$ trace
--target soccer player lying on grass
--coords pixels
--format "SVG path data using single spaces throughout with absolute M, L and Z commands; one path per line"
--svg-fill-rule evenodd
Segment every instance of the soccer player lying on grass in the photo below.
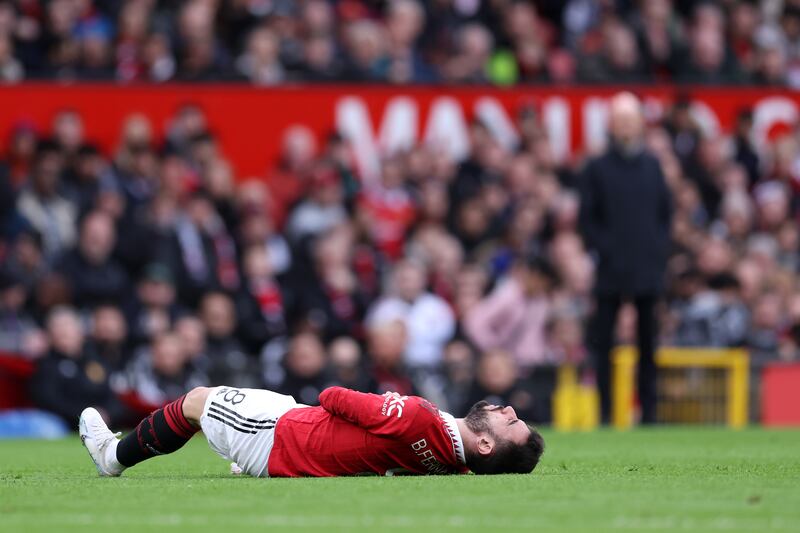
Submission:
M 171 453 L 179 449 L 201 428 L 211 448 L 221 456 L 236 463 L 243 472 L 256 477 L 319 477 L 364 474 L 391 475 L 397 473 L 434 474 L 459 474 L 471 471 L 478 474 L 528 473 L 534 469 L 543 451 L 543 440 L 538 432 L 518 419 L 513 409 L 480 402 L 474 405 L 465 418 L 459 419 L 440 411 L 424 398 L 387 393 L 380 395 L 362 393 L 339 387 L 328 388 L 319 395 L 320 407 L 311 407 L 296 403 L 293 398 L 266 390 L 199 387 L 142 420 L 135 430 L 121 439 L 110 431 L 96 409 L 88 408 L 81 413 L 79 430 L 82 442 L 89 452 L 101 476 L 118 476 L 126 469 L 154 456 Z

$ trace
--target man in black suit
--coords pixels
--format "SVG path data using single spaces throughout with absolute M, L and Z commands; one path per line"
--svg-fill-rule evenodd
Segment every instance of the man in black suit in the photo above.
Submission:
M 655 422 L 656 371 L 653 359 L 658 328 L 655 319 L 655 305 L 662 290 L 670 238 L 671 198 L 659 163 L 655 157 L 646 151 L 642 141 L 644 125 L 640 101 L 631 93 L 620 93 L 611 100 L 609 120 L 611 145 L 604 154 L 588 162 L 581 179 L 581 226 L 588 247 L 595 255 L 597 262 L 595 291 L 596 301 L 595 315 L 589 328 L 588 344 L 596 362 L 602 419 L 607 423 L 610 415 L 610 356 L 618 311 L 623 301 L 630 300 L 635 304 L 638 318 L 637 334 L 640 357 L 638 383 L 643 423 Z

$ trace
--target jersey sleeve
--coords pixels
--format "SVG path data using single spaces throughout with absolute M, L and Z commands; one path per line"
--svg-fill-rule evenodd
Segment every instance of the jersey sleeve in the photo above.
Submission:
M 388 392 L 382 395 L 363 393 L 340 387 L 330 387 L 322 392 L 319 397 L 320 405 L 331 414 L 342 418 L 376 435 L 385 436 L 401 436 L 412 427 L 412 422 L 421 409 L 420 404 L 422 399 L 414 396 L 402 396 L 397 393 Z

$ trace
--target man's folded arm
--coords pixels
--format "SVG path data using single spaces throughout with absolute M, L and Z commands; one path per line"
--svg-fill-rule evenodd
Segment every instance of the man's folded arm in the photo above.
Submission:
M 416 413 L 418 401 L 416 397 L 401 396 L 396 393 L 388 393 L 381 395 L 363 393 L 340 387 L 331 387 L 323 390 L 319 397 L 320 405 L 331 414 L 344 419 L 377 435 L 386 436 L 396 436 L 407 430 Z

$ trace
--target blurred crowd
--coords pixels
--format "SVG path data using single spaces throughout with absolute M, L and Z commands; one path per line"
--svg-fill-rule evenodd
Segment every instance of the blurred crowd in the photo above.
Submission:
M 800 0 L 781 0 L 323 0 L 0 0 L 0 81 L 13 82 L 25 79 L 104 80 L 139 82 L 238 80 L 264 85 L 303 81 L 422 83 L 656 83 L 666 81 L 700 84 L 800 85 Z
M 235 176 L 200 108 L 188 103 L 177 110 L 162 138 L 143 115 L 131 115 L 122 125 L 115 153 L 101 153 L 86 135 L 80 115 L 69 109 L 57 113 L 48 132 L 19 125 L 5 146 L 0 165 L 0 350 L 36 361 L 31 393 L 36 404 L 72 422 L 84 405 L 101 405 L 112 420 L 126 421 L 132 404 L 145 408 L 174 399 L 198 384 L 268 387 L 312 405 L 323 388 L 334 383 L 365 391 L 422 394 L 459 415 L 476 400 L 513 404 L 522 418 L 548 421 L 556 365 L 572 363 L 592 376 L 584 343 L 584 327 L 591 312 L 594 261 L 584 246 L 579 225 L 582 158 L 557 164 L 536 110 L 527 106 L 517 113 L 520 145 L 508 153 L 477 120 L 470 127 L 471 153 L 460 162 L 425 144 L 384 156 L 379 177 L 368 183 L 359 178 L 347 140 L 334 133 L 322 141 L 300 125 L 285 131 L 280 163 L 258 178 Z M 758 361 L 797 359 L 800 340 L 800 288 L 797 284 L 800 135 L 787 129 L 758 152 L 750 142 L 751 115 L 744 109 L 731 136 L 703 136 L 686 101 L 676 101 L 664 119 L 647 125 L 646 144 L 659 160 L 674 199 L 673 238 L 665 300 L 660 307 L 662 345 L 748 346 Z M 624 306 L 616 335 L 618 343 L 633 343 L 636 310 Z

